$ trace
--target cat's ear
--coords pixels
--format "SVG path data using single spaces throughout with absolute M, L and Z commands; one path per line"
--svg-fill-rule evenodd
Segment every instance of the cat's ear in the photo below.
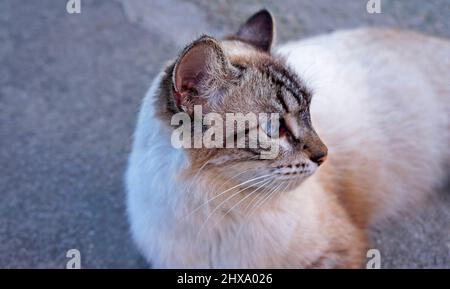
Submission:
M 235 38 L 248 43 L 265 52 L 270 52 L 271 47 L 274 39 L 275 30 L 274 29 L 275 25 L 274 18 L 268 10 L 264 9 L 251 16 L 240 28 L 235 36 Z
M 187 47 L 183 51 L 175 64 L 173 74 L 174 96 L 177 107 L 185 111 L 192 111 L 194 105 L 204 105 L 214 100 L 214 98 L 223 87 L 222 86 L 229 74 L 231 67 L 219 43 L 214 38 L 207 36 L 203 36 Z

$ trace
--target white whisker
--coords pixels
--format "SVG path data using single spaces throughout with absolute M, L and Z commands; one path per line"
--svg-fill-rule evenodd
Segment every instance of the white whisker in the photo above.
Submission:
M 225 218 L 227 214 L 228 214 L 236 207 L 241 203 L 258 191 L 260 189 L 272 181 L 273 180 L 265 180 L 265 182 L 260 186 L 248 194 L 234 205 L 211 227 L 215 228 L 214 227 L 219 224 L 218 223 Z
M 236 237 L 237 239 L 245 225 L 250 219 L 250 218 L 256 211 L 259 206 L 257 206 L 263 202 L 275 191 L 279 189 L 283 183 L 280 183 L 279 185 L 275 187 L 271 187 L 269 191 L 266 194 L 262 195 L 261 199 L 252 206 L 251 211 L 245 218 L 243 221 L 243 223 L 238 230 Z
M 197 238 L 204 227 L 211 217 L 218 209 L 220 207 L 229 200 L 243 191 L 244 191 L 252 186 L 259 184 L 266 181 L 267 180 L 263 180 L 252 184 L 242 189 L 228 197 L 223 201 L 216 206 L 213 210 L 207 217 L 201 226 L 197 235 Z M 228 189 L 220 194 L 213 198 L 214 199 L 227 192 L 244 184 L 266 177 L 271 176 L 269 175 L 262 175 L 264 176 L 257 177 L 250 180 L 244 182 L 239 185 L 235 186 L 232 188 Z
M 189 216 L 200 209 L 202 207 L 206 205 L 212 201 L 216 199 L 222 195 L 234 189 L 253 181 L 256 180 L 266 177 L 270 176 L 270 174 L 269 174 L 261 176 L 257 177 L 256 177 L 252 179 L 245 181 L 234 186 L 216 195 L 210 199 L 209 199 L 193 210 L 185 217 L 187 217 Z

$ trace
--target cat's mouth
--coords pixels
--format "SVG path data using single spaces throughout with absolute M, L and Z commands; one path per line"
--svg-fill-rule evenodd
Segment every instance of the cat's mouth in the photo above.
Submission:
M 278 172 L 274 173 L 273 178 L 274 176 L 275 182 L 274 183 L 281 188 L 282 191 L 290 191 L 301 185 L 306 179 L 314 173 L 314 169 L 311 169 L 307 168 L 309 169 L 304 169 L 295 171 L 287 172 Z
M 299 177 L 305 177 L 311 175 L 314 171 L 308 163 L 301 162 L 303 163 L 299 163 L 287 165 L 278 165 L 275 170 L 273 174 L 277 176 L 277 178 L 287 179 L 291 179 Z
M 274 174 L 278 180 L 286 180 L 303 179 L 313 174 L 313 170 L 309 169 L 296 170 L 296 171 L 281 172 L 277 172 Z
M 283 183 L 285 182 L 290 184 L 289 187 L 291 189 L 301 184 L 301 183 L 315 172 L 315 167 L 307 162 L 302 162 L 286 165 L 280 165 L 276 166 L 274 172 L 273 170 L 273 175 L 276 180 Z
M 284 177 L 284 176 L 289 178 L 301 175 L 307 175 L 311 173 L 311 170 L 309 169 L 305 169 L 303 170 L 287 172 L 280 172 L 274 173 L 278 176 Z

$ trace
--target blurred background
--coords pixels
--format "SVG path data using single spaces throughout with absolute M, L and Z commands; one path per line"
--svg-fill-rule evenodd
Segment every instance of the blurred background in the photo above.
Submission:
M 249 16 L 263 7 L 269 8 L 276 16 L 278 43 L 342 29 L 363 26 L 385 26 L 412 29 L 443 37 L 450 37 L 450 0 L 381 0 L 381 14 L 369 14 L 366 9 L 367 0 L 314 0 L 242 1 L 120 0 L 80 0 L 81 14 L 67 14 L 65 0 L 1 0 L 0 8 L 0 268 L 66 268 L 66 251 L 73 248 L 81 251 L 81 267 L 86 268 L 144 268 L 146 264 L 136 251 L 129 236 L 124 203 L 123 176 L 135 121 L 140 102 L 153 78 L 167 61 L 175 56 L 189 41 L 204 33 L 219 37 L 232 32 Z M 421 209 L 372 231 L 372 247 L 381 250 L 382 268 L 450 268 L 450 185 L 442 189 Z

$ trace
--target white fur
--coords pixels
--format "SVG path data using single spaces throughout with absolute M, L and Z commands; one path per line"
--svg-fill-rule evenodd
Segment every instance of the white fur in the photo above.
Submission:
M 385 40 L 377 30 L 356 30 L 336 33 L 289 44 L 279 48 L 278 52 L 286 56 L 291 67 L 312 86 L 314 92 L 311 110 L 313 125 L 329 149 L 329 156 L 346 171 L 354 171 L 359 175 L 376 180 L 365 191 L 378 209 L 375 221 L 392 214 L 412 199 L 417 199 L 438 184 L 444 174 L 443 165 L 448 159 L 450 99 L 448 81 L 450 46 L 447 42 L 427 37 L 399 33 L 391 42 Z M 212 230 L 199 231 L 210 210 L 200 210 L 198 214 L 188 214 L 200 204 L 192 193 L 186 195 L 186 188 L 192 185 L 178 181 L 177 174 L 186 163 L 183 151 L 171 148 L 170 133 L 155 119 L 153 101 L 161 77 L 157 77 L 145 98 L 139 116 L 126 176 L 128 213 L 133 237 L 140 250 L 152 265 L 159 268 L 184 267 L 192 268 L 305 267 L 320 256 L 334 239 L 330 232 L 337 229 L 351 237 L 353 228 L 333 220 L 333 215 L 328 217 L 330 226 L 317 223 L 323 209 L 317 202 L 332 202 L 334 197 L 327 193 L 319 181 L 320 169 L 297 189 L 282 196 L 275 206 L 276 210 L 261 210 L 247 220 L 242 231 L 238 216 L 226 219 Z M 313 241 L 316 251 L 297 250 L 303 246 L 310 246 Z M 194 191 L 207 190 L 199 184 L 193 184 Z M 325 266 L 333 267 L 334 259 L 331 255 Z M 336 215 L 345 215 L 338 210 Z
M 377 187 L 367 190 L 368 197 L 378 208 L 374 222 L 393 213 L 420 199 L 444 179 L 444 167 L 449 161 L 449 153 L 447 147 L 450 142 L 450 84 L 447 76 L 450 69 L 450 43 L 436 38 L 428 37 L 412 32 L 375 29 L 360 29 L 350 31 L 344 31 L 314 38 L 302 42 L 289 44 L 280 48 L 279 52 L 288 58 L 288 62 L 304 79 L 309 80 L 314 92 L 311 108 L 312 122 L 318 134 L 329 148 L 329 158 L 336 158 L 343 168 L 358 171 L 359 175 L 370 179 L 377 174 Z M 354 156 L 353 151 L 359 151 L 359 155 Z

